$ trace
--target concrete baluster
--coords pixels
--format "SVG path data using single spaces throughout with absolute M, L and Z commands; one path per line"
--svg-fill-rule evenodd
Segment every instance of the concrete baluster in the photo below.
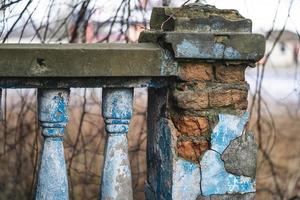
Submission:
M 103 91 L 102 113 L 105 120 L 107 135 L 107 140 L 105 152 L 105 160 L 103 170 L 100 199 L 105 200 L 111 200 L 124 199 L 129 200 L 133 199 L 132 192 L 132 182 L 130 165 L 128 157 L 128 144 L 127 135 L 130 121 L 132 114 L 132 109 L 133 89 L 108 88 L 104 88 Z
M 68 109 L 69 89 L 42 89 L 38 91 L 38 114 L 44 140 L 39 171 L 36 196 L 36 200 L 52 199 L 59 200 L 68 200 L 68 184 L 64 154 L 63 141 L 63 137 L 68 119 Z

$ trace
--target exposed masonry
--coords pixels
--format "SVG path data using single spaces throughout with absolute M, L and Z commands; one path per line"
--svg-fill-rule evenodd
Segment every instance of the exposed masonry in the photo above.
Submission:
M 140 37 L 139 42 L 157 42 L 163 48 L 168 50 L 173 58 L 177 66 L 177 79 L 173 80 L 168 88 L 153 90 L 149 90 L 148 141 L 148 175 L 146 187 L 146 199 L 184 200 L 209 199 L 255 199 L 255 175 L 257 147 L 250 133 L 246 133 L 248 117 L 247 108 L 247 99 L 249 86 L 245 81 L 245 69 L 263 56 L 264 48 L 264 38 L 259 35 L 251 34 L 251 21 L 242 17 L 236 10 L 219 10 L 214 7 L 200 4 L 193 4 L 178 8 L 157 8 L 153 10 L 150 25 L 151 30 L 143 32 Z

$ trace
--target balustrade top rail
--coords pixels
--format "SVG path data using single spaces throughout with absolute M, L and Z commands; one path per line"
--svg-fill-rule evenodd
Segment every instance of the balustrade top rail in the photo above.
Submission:
M 107 44 L 96 44 L 4 44 L 0 45 L 0 77 L 79 77 L 134 76 L 161 76 L 162 54 L 162 49 L 156 44 L 149 43 L 131 44 L 113 43 Z

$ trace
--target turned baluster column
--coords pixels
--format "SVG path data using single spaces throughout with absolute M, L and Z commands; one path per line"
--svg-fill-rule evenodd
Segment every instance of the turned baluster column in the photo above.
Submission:
M 128 156 L 128 143 L 127 136 L 129 124 L 132 114 L 132 109 L 133 89 L 108 88 L 104 88 L 102 95 L 102 111 L 106 126 L 107 138 L 105 153 L 105 158 L 102 179 L 100 199 L 103 200 L 117 200 L 122 199 L 131 200 L 133 199 L 132 192 L 132 186 L 131 171 Z
M 69 89 L 57 89 L 53 90 L 49 89 L 38 90 L 38 112 L 39 120 L 42 130 L 42 134 L 44 138 L 44 142 L 43 147 L 37 185 L 36 200 L 55 200 L 68 200 L 68 184 L 64 154 L 63 141 L 63 137 L 68 119 L 68 109 Z

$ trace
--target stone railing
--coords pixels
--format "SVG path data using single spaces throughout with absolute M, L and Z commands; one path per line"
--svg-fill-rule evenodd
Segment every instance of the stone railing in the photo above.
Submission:
M 247 96 L 249 87 L 244 78 L 244 72 L 247 66 L 252 65 L 263 56 L 265 43 L 264 36 L 251 33 L 251 21 L 240 16 L 238 12 L 233 10 L 220 10 L 208 5 L 192 4 L 179 8 L 154 8 L 151 19 L 150 30 L 143 31 L 137 44 L 0 44 L 0 88 L 38 88 L 38 115 L 44 141 L 37 184 L 36 199 L 68 199 L 68 186 L 63 145 L 63 137 L 68 118 L 69 87 L 103 87 L 102 111 L 106 126 L 107 138 L 105 158 L 99 199 L 132 199 L 131 172 L 128 156 L 127 138 L 128 128 L 132 114 L 133 87 L 148 87 L 148 127 L 146 196 L 148 200 L 221 199 L 254 199 L 255 189 L 256 146 L 252 135 L 244 130 L 248 119 L 247 108 Z

